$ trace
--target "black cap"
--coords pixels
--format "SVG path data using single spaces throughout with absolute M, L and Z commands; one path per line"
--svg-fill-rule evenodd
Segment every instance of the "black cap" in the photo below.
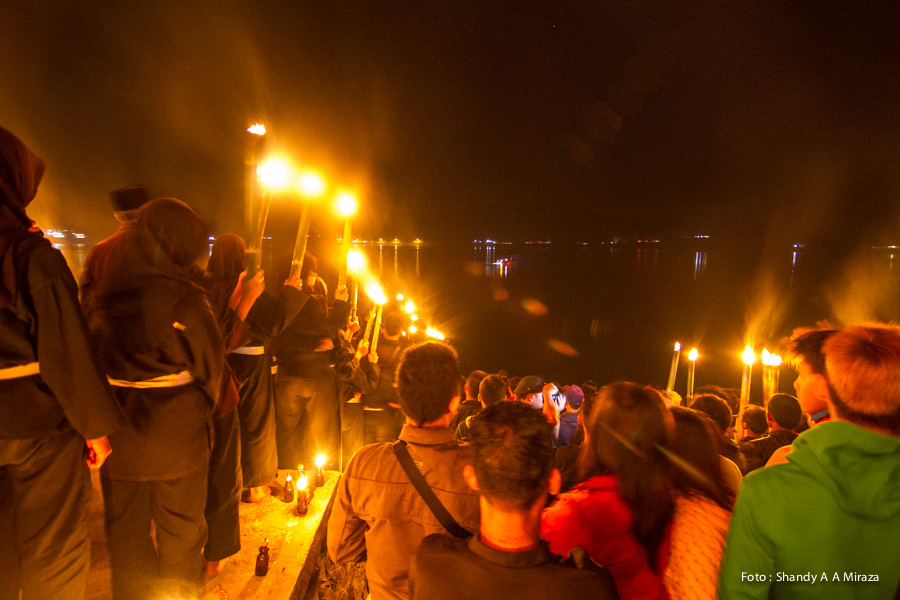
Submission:
M 144 186 L 140 185 L 134 185 L 117 189 L 109 193 L 109 197 L 112 203 L 115 212 L 120 212 L 133 211 L 138 209 L 150 199 Z

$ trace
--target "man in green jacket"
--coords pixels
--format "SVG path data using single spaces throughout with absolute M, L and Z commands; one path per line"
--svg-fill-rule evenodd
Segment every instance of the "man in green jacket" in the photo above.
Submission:
M 757 598 L 852 598 L 857 599 L 892 598 L 900 580 L 900 381 L 900 328 L 875 323 L 851 326 L 831 336 L 825 344 L 826 373 L 805 373 L 805 385 L 816 386 L 826 392 L 833 420 L 804 432 L 794 443 L 787 462 L 758 470 L 744 479 L 733 514 L 719 576 L 719 597 L 728 599 Z

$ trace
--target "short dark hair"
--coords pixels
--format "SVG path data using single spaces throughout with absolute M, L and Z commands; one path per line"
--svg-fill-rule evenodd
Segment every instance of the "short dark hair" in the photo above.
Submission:
M 695 395 L 691 403 L 690 408 L 702 411 L 711 417 L 721 429 L 723 433 L 732 425 L 732 412 L 727 402 L 719 396 L 712 394 Z
M 548 480 L 555 463 L 552 429 L 540 412 L 520 403 L 500 402 L 481 410 L 470 422 L 468 440 L 472 453 L 472 461 L 480 492 L 490 502 L 522 510 L 530 508 L 546 492 Z
M 802 413 L 798 400 L 795 397 L 788 394 L 779 393 L 773 395 L 769 400 L 767 410 L 778 425 L 789 430 L 793 430 L 799 423 Z
M 739 413 L 740 401 L 740 392 L 735 388 L 726 388 L 714 385 L 705 385 L 695 389 L 695 396 L 708 394 L 716 396 L 724 401 L 733 415 Z
M 821 375 L 826 375 L 825 355 L 823 350 L 825 342 L 838 330 L 826 321 L 818 322 L 816 327 L 803 327 L 794 329 L 790 337 L 783 342 L 783 355 L 785 362 L 796 369 L 801 361 L 806 363 L 810 368 L 812 372 Z
M 766 410 L 761 407 L 754 405 L 748 405 L 743 414 L 743 421 L 752 432 L 758 435 L 764 435 L 768 429 L 768 425 L 766 417 Z
M 486 371 L 478 370 L 472 370 L 466 379 L 465 384 L 467 390 L 467 394 L 469 394 L 474 398 L 478 395 L 481 382 L 487 375 Z
M 492 374 L 487 376 L 481 381 L 478 392 L 485 406 L 491 406 L 507 398 L 507 389 L 502 377 L 496 374 Z
M 399 335 L 402 330 L 403 326 L 401 318 L 398 315 L 393 314 L 386 316 L 383 322 L 383 328 L 385 334 L 393 337 Z
M 595 381 L 591 380 L 585 380 L 580 386 L 583 392 L 585 401 L 592 396 L 596 395 L 600 388 L 600 387 Z
M 715 502 L 727 510 L 732 510 L 733 500 L 728 493 L 721 468 L 721 458 L 719 454 L 719 434 L 717 424 L 704 412 L 693 409 L 674 406 L 669 409 L 675 423 L 675 432 L 672 451 L 690 466 L 685 465 L 679 461 L 673 461 L 673 481 L 675 488 L 686 494 L 697 493 Z
M 457 352 L 447 343 L 429 341 L 410 346 L 403 352 L 397 372 L 397 391 L 400 405 L 405 415 L 421 426 L 440 418 L 447 410 L 452 399 L 459 394 L 459 383 L 461 376 L 459 370 Z
M 508 379 L 508 388 L 513 395 L 514 391 L 518 385 L 522 378 L 521 376 L 513 376 Z

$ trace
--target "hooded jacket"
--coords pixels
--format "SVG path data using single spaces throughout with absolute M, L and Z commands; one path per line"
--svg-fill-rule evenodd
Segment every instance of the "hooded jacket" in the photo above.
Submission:
M 795 441 L 787 462 L 756 471 L 745 478 L 737 498 L 719 577 L 719 596 L 730 599 L 755 598 L 838 598 L 857 599 L 892 598 L 900 579 L 900 437 L 881 435 L 846 422 L 831 421 L 806 431 Z

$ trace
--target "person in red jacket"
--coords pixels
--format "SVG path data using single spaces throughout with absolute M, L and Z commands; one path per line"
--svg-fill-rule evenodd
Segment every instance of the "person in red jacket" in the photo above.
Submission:
M 540 535 L 550 543 L 551 552 L 565 556 L 573 548 L 583 548 L 593 560 L 611 572 L 621 600 L 653 600 L 670 598 L 662 579 L 668 559 L 668 534 L 673 511 L 673 487 L 669 461 L 666 457 L 668 438 L 665 407 L 658 393 L 631 383 L 610 384 L 601 389 L 587 426 L 586 446 L 581 465 L 583 483 L 576 485 L 570 492 L 560 495 L 557 502 L 544 511 Z

